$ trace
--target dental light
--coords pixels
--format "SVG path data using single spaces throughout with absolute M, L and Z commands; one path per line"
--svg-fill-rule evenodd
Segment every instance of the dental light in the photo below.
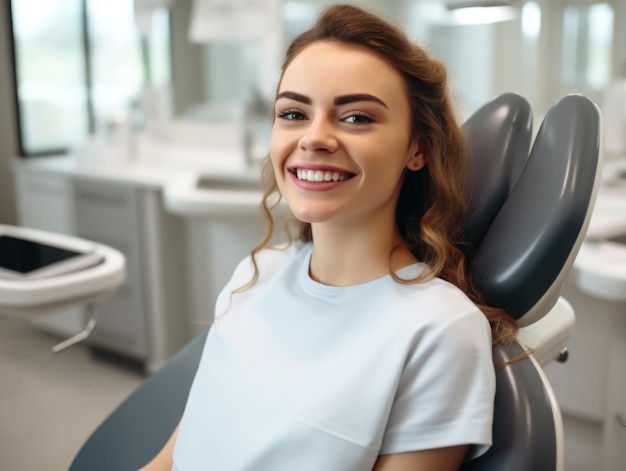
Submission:
M 446 7 L 450 12 L 453 21 L 458 24 L 481 24 L 492 23 L 511 20 L 515 18 L 517 14 L 516 4 L 518 0 L 445 0 Z

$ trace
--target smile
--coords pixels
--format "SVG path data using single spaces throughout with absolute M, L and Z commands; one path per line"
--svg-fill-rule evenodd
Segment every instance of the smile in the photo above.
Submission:
M 336 171 L 328 171 L 314 170 L 302 169 L 298 168 L 291 172 L 300 180 L 312 182 L 335 182 L 344 181 L 352 177 L 353 175 L 347 173 L 343 173 Z

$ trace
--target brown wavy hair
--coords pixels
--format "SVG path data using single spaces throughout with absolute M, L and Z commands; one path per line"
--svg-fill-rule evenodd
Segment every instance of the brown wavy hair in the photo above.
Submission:
M 371 13 L 351 5 L 334 5 L 324 9 L 313 27 L 297 36 L 287 50 L 281 76 L 294 58 L 305 48 L 313 43 L 321 41 L 355 44 L 367 48 L 391 65 L 404 79 L 411 112 L 411 134 L 420 138 L 420 149 L 427 157 L 427 165 L 420 171 L 407 171 L 401 190 L 396 211 L 396 221 L 401 235 L 414 256 L 428 266 L 417 278 L 406 280 L 393 275 L 396 281 L 402 283 L 418 283 L 439 277 L 457 286 L 482 310 L 491 324 L 493 344 L 502 344 L 514 340 L 517 334 L 517 327 L 514 321 L 503 311 L 484 304 L 482 296 L 473 286 L 467 270 L 463 236 L 469 198 L 468 159 L 469 152 L 465 135 L 458 122 L 453 108 L 445 66 L 419 46 L 411 42 L 399 27 Z M 264 193 L 261 209 L 267 224 L 267 234 L 251 253 L 254 270 L 253 279 L 235 292 L 247 289 L 257 281 L 259 274 L 256 259 L 257 253 L 268 245 L 274 231 L 272 211 L 280 202 L 280 195 L 268 155 L 262 165 L 262 178 Z M 312 241 L 311 225 L 291 218 L 291 230 L 287 228 L 288 241 Z

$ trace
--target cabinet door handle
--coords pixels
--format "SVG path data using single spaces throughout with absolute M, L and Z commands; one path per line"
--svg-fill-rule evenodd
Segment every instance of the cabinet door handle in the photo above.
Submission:
M 618 413 L 615 415 L 615 419 L 617 423 L 624 427 L 626 427 L 626 413 Z

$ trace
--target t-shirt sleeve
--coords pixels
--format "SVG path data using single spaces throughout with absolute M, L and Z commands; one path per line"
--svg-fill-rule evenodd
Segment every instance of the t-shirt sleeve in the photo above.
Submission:
M 403 370 L 390 414 L 380 454 L 399 453 L 459 445 L 473 445 L 471 452 L 472 458 L 484 453 L 491 444 L 495 383 L 495 375 L 491 350 L 491 334 L 488 322 L 479 310 L 469 312 L 437 326 L 417 340 Z

